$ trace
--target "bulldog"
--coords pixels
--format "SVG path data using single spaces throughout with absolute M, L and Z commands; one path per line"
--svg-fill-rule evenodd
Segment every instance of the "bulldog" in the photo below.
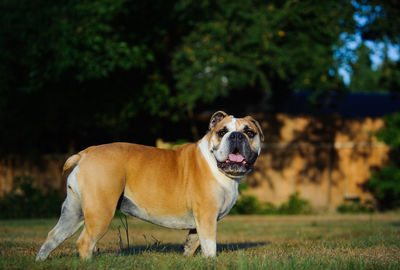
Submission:
M 45 260 L 51 252 L 67 238 L 72 235 L 85 223 L 84 227 L 77 242 L 80 257 L 84 259 L 90 258 L 97 241 L 105 234 L 117 208 L 128 215 L 169 228 L 189 230 L 184 249 L 184 255 L 192 256 L 200 245 L 204 257 L 216 257 L 216 237 L 217 221 L 227 215 L 237 200 L 239 180 L 251 171 L 260 152 L 263 134 L 258 122 L 251 117 L 237 118 L 228 115 L 224 112 L 218 111 L 211 117 L 208 133 L 196 143 L 187 144 L 170 150 L 128 143 L 113 143 L 90 147 L 68 158 L 63 168 L 63 173 L 67 183 L 67 195 L 61 209 L 61 215 L 57 224 L 48 234 L 47 238 L 37 254 L 36 260 Z

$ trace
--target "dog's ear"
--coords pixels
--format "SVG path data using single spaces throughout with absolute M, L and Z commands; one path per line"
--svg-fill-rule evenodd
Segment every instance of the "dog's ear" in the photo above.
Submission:
M 216 111 L 218 112 L 215 112 L 212 116 L 210 120 L 209 127 L 210 130 L 214 128 L 221 120 L 227 116 L 228 116 L 225 112 L 221 111 Z
M 256 127 L 258 131 L 260 136 L 260 139 L 263 143 L 264 139 L 264 135 L 260 125 L 253 117 L 249 116 L 248 116 L 244 118 L 252 122 Z

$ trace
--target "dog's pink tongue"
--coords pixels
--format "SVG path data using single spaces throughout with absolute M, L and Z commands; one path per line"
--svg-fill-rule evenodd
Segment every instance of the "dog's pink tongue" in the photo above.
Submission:
M 245 159 L 244 158 L 242 155 L 238 154 L 229 154 L 228 157 L 230 161 L 235 162 L 241 162 Z

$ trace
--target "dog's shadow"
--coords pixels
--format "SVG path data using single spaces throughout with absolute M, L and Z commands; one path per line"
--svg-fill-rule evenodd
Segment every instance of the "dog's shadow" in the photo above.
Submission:
M 184 248 L 183 250 L 184 244 L 176 244 L 172 243 L 170 244 L 155 243 L 148 245 L 144 245 L 132 246 L 128 248 L 125 248 L 117 250 L 108 250 L 100 251 L 96 252 L 96 255 L 111 253 L 116 253 L 120 255 L 128 256 L 133 255 L 139 255 L 145 252 L 149 252 L 149 251 L 153 252 L 166 253 L 183 253 Z M 234 251 L 256 247 L 269 245 L 271 242 L 266 241 L 264 242 L 249 242 L 229 243 L 225 243 L 217 244 L 217 252 L 230 251 Z M 197 253 L 202 249 L 199 247 L 196 252 Z

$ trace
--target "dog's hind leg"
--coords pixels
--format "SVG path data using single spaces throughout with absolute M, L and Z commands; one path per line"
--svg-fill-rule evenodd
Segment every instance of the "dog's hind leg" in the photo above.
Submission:
M 81 207 L 81 203 L 77 196 L 69 190 L 67 192 L 67 197 L 62 206 L 61 215 L 58 222 L 54 228 L 48 233 L 48 237 L 44 243 L 41 247 L 36 257 L 36 261 L 45 260 L 52 251 L 58 246 L 66 239 L 75 233 L 81 226 L 83 222 L 83 215 Z
M 84 209 L 85 221 L 85 227 L 82 232 L 77 242 L 80 257 L 83 259 L 90 259 L 92 255 L 95 246 L 98 240 L 100 240 L 107 231 L 115 212 L 116 202 L 114 207 L 112 208 L 106 204 L 102 204 L 99 202 L 101 211 L 96 211 L 89 208 Z
M 200 245 L 199 237 L 198 237 L 196 229 L 191 229 L 188 234 L 186 240 L 184 247 L 184 255 L 187 256 L 193 256 L 193 255 L 196 251 Z

